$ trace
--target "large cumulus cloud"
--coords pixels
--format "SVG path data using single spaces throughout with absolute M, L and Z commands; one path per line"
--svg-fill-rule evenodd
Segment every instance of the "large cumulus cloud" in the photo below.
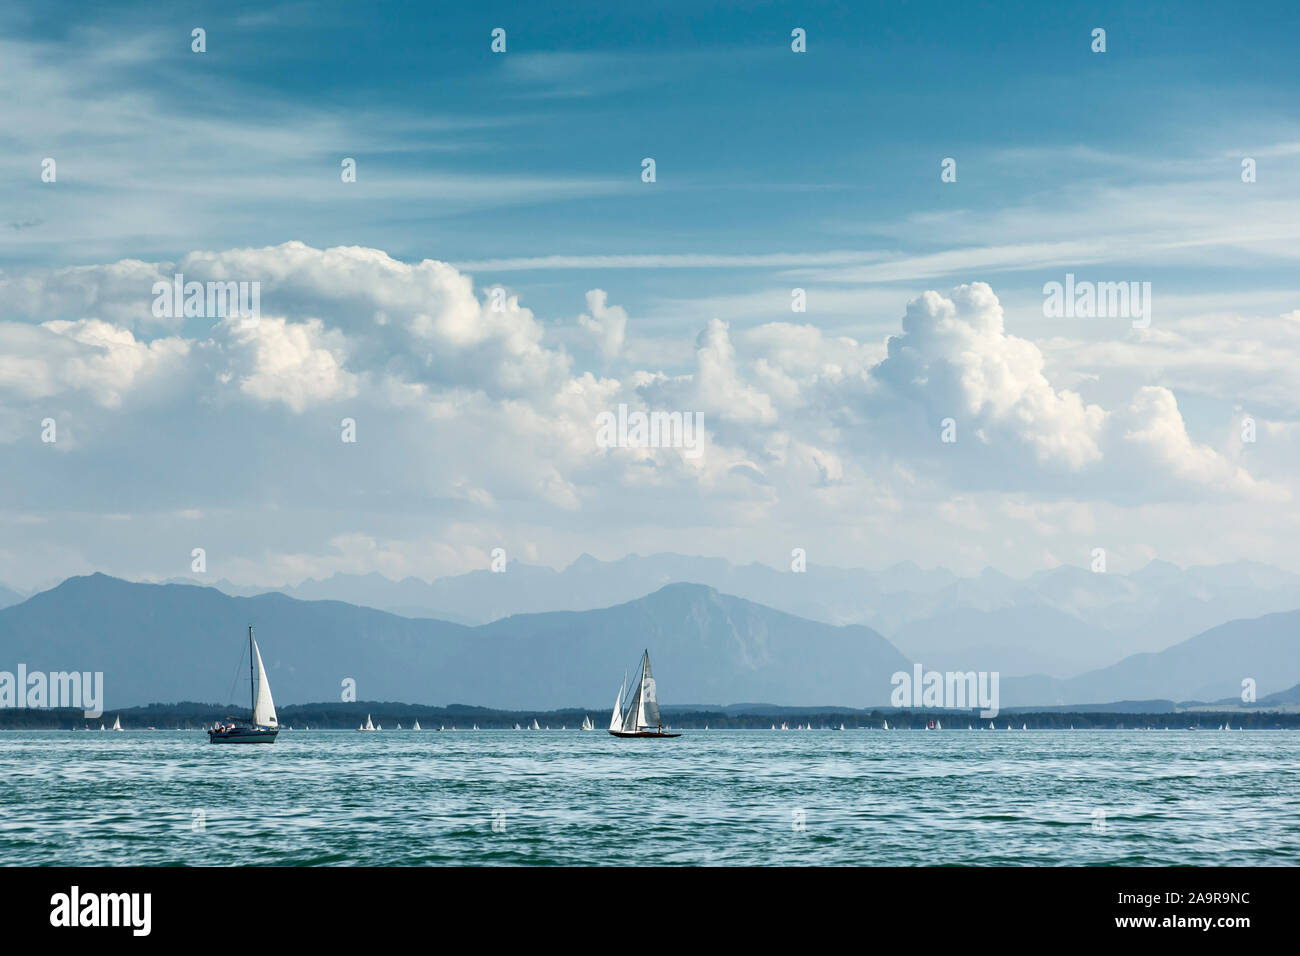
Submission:
M 672 373 L 628 358 L 653 353 L 653 341 L 638 341 L 634 320 L 602 290 L 589 290 L 580 329 L 592 339 L 599 368 L 582 368 L 530 310 L 441 262 L 400 263 L 379 250 L 348 247 L 320 250 L 295 242 L 266 248 L 190 254 L 171 264 L 133 262 L 6 277 L 0 312 L 0 441 L 15 451 L 10 483 L 58 490 L 88 510 L 170 508 L 189 515 L 274 507 L 285 525 L 280 542 L 240 555 L 241 567 L 305 567 L 316 539 L 324 567 L 353 567 L 360 558 L 339 555 L 337 542 L 366 541 L 371 549 L 393 520 L 383 566 L 429 554 L 479 554 L 515 529 L 542 522 L 553 539 L 622 538 L 626 551 L 650 523 L 658 533 L 710 527 L 736 541 L 771 522 L 866 540 L 923 500 L 936 521 L 979 536 L 991 526 L 971 495 L 1006 494 L 1002 517 L 1070 515 L 1057 532 L 1077 534 L 1080 508 L 1194 500 L 1286 500 L 1288 487 L 1252 476 L 1240 454 L 1193 438 L 1172 389 L 1146 385 L 1112 408 L 1053 382 L 1041 347 L 1009 332 L 998 296 L 983 282 L 924 293 L 907 304 L 898 331 L 881 343 L 828 334 L 807 321 L 740 329 L 705 317 L 694 327 L 694 366 Z M 158 320 L 151 314 L 152 284 L 178 271 L 188 279 L 262 282 L 262 320 Z M 623 402 L 635 409 L 698 412 L 705 417 L 705 454 L 696 460 L 675 449 L 597 447 L 594 420 Z M 81 440 L 80 474 L 31 449 L 41 417 L 53 410 L 71 420 Z M 154 456 L 151 476 L 113 491 L 112 476 L 125 448 Z M 479 538 L 426 548 L 399 541 L 404 521 L 410 534 L 478 534 Z M 343 417 L 360 422 L 356 450 L 339 443 Z M 940 442 L 941 420 L 956 419 L 959 441 Z M 229 479 L 231 457 L 240 457 L 238 485 Z M 708 550 L 687 540 L 678 550 Z

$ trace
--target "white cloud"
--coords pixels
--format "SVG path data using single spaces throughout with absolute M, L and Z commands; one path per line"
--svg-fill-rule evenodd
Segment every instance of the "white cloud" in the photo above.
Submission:
M 233 319 L 141 340 L 135 312 L 118 307 L 121 277 L 137 268 L 95 267 L 75 273 L 77 309 L 104 302 L 116 321 L 92 317 L 0 324 L 0 428 L 9 440 L 30 439 L 42 407 L 61 402 L 83 437 L 75 477 L 58 456 L 19 457 L 10 477 L 26 488 L 72 483 L 84 513 L 131 514 L 132 535 L 75 522 L 56 505 L 36 512 L 53 553 L 101 555 L 126 542 L 140 553 L 184 512 L 188 544 L 168 544 L 179 556 L 202 544 L 252 579 L 260 566 L 274 579 L 332 568 L 425 574 L 424 559 L 446 571 L 503 543 L 545 554 L 560 542 L 607 541 L 607 549 L 637 550 L 644 541 L 691 552 L 695 536 L 748 553 L 778 537 L 826 551 L 873 548 L 883 534 L 980 562 L 1013 553 L 1016 534 L 1038 536 L 1032 555 L 1087 554 L 1082 538 L 1116 535 L 1136 508 L 1288 501 L 1293 481 L 1286 469 L 1298 451 L 1276 418 L 1261 419 L 1271 458 L 1217 433 L 1213 442 L 1193 436 L 1173 388 L 1138 385 L 1117 401 L 1091 401 L 1059 383 L 1036 342 L 1008 333 L 999 297 L 983 282 L 917 296 L 884 343 L 829 334 L 813 322 L 773 322 L 734 332 L 726 321 L 709 320 L 695 339 L 693 368 L 673 374 L 652 365 L 613 377 L 584 369 L 548 339 L 547 325 L 512 297 L 502 312 L 458 270 L 432 259 L 409 265 L 372 249 L 287 245 L 191 254 L 175 264 L 188 278 L 261 281 L 264 316 L 250 328 Z M 706 454 L 693 461 L 679 449 L 597 448 L 595 417 L 622 402 L 639 409 L 704 413 Z M 1178 331 L 1112 343 L 1054 350 L 1052 367 L 1093 389 L 1095 374 L 1154 348 L 1178 349 Z M 599 290 L 588 292 L 586 329 L 623 362 L 626 315 Z M 125 486 L 115 477 L 140 447 L 152 448 L 153 475 Z M 338 442 L 339 403 L 359 424 L 356 446 Z M 958 419 L 959 443 L 941 446 L 937 422 L 948 415 Z M 18 311 L 59 300 L 57 283 L 15 305 Z M 239 483 L 229 482 L 229 449 L 244 449 Z
M 605 362 L 609 362 L 619 355 L 624 344 L 628 319 L 626 311 L 620 307 L 607 305 L 607 293 L 600 289 L 592 289 L 585 294 L 589 313 L 579 316 L 579 324 L 594 340 L 598 353 Z

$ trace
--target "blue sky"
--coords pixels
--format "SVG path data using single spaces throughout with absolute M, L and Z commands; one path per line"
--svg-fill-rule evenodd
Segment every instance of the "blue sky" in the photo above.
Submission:
M 0 440 L 12 450 L 12 527 L 45 527 L 43 563 L 0 558 L 0 581 L 93 568 L 166 575 L 168 514 L 209 515 L 218 538 L 242 515 L 253 528 L 215 547 L 248 579 L 371 567 L 364 555 L 335 560 L 337 540 L 375 542 L 374 569 L 431 576 L 471 567 L 497 538 L 525 558 L 558 565 L 584 550 L 610 557 L 645 546 L 745 558 L 761 548 L 742 529 L 772 521 L 771 564 L 803 533 L 834 563 L 876 565 L 893 559 L 1025 571 L 1090 553 L 1074 536 L 1114 537 L 1122 561 L 1212 562 L 1251 556 L 1300 567 L 1300 555 L 1272 539 L 1278 521 L 1294 522 L 1296 265 L 1300 252 L 1300 131 L 1295 64 L 1300 13 L 1281 3 L 1239 11 L 1209 4 L 579 5 L 530 9 L 521 5 L 125 4 L 98 11 L 59 3 L 9 5 L 0 15 L 0 178 L 0 323 L 8 323 L 8 393 L 0 390 Z M 273 491 L 123 486 L 123 449 L 162 429 L 193 457 L 238 448 L 237 428 L 255 417 L 273 447 L 294 447 L 306 416 L 336 422 L 343 401 L 400 419 L 416 391 L 425 416 L 481 400 L 483 415 L 535 415 L 572 440 L 575 390 L 591 401 L 678 401 L 712 416 L 724 461 L 706 478 L 655 461 L 654 495 L 694 504 L 653 530 L 620 518 L 619 495 L 639 488 L 644 460 L 614 472 L 533 449 L 539 487 L 512 487 L 498 469 L 539 434 L 503 436 L 502 458 L 429 469 L 424 486 L 379 489 L 349 473 L 356 493 L 422 516 L 412 541 L 383 507 L 319 529 L 330 496 L 279 503 L 273 538 L 259 539 Z M 402 263 L 449 262 L 480 299 L 498 283 L 518 298 L 522 324 L 486 335 L 504 351 L 469 362 L 446 342 L 438 375 L 407 369 L 413 343 L 388 333 L 427 314 L 415 300 L 454 279 L 398 276 L 387 266 L 343 289 L 337 261 L 276 253 L 232 255 L 293 242 L 315 251 L 358 246 Z M 913 299 L 977 281 L 992 286 L 1003 338 L 974 334 L 1013 386 L 961 379 L 942 395 L 890 380 L 878 363 Z M 290 344 L 242 341 L 197 318 L 168 327 L 148 319 L 148 284 L 120 263 L 192 264 L 194 257 L 267 285 L 266 307 Z M 1068 273 L 1096 281 L 1150 281 L 1157 321 L 1142 334 L 1113 319 L 1066 320 L 1044 317 L 1042 285 Z M 934 425 L 945 401 L 966 408 L 984 458 L 953 463 L 906 436 Z M 46 403 L 80 424 L 77 467 L 52 466 L 26 445 Z M 1233 537 L 1211 547 L 1188 538 L 1186 507 L 1210 508 Z M 931 386 L 975 347 L 955 340 L 922 359 Z M 1273 442 L 1244 449 L 1232 439 L 1244 414 L 1256 417 Z M 363 326 L 355 313 L 380 298 L 399 311 Z M 1034 465 L 999 453 L 999 428 Z M 791 288 L 807 289 L 808 313 L 790 313 Z M 1160 454 L 1125 458 L 1135 434 Z M 357 183 L 339 181 L 342 158 L 357 159 Z M 207 30 L 207 53 L 190 52 L 192 28 Z M 57 159 L 57 183 L 40 181 L 42 158 Z M 590 316 L 593 289 L 618 313 Z M 1258 182 L 1241 182 L 1242 158 L 1257 160 Z M 304 354 L 277 371 L 272 358 L 301 345 Z M 957 160 L 957 182 L 939 181 L 944 157 Z M 793 28 L 807 30 L 807 53 L 790 51 Z M 88 385 L 84 367 L 97 360 L 112 369 Z M 493 28 L 507 30 L 507 52 L 490 52 Z M 656 159 L 657 182 L 641 182 L 642 158 Z M 1091 52 L 1093 28 L 1106 29 L 1106 53 Z M 540 520 L 536 495 L 563 514 Z M 272 482 L 279 464 L 250 462 Z M 1135 492 L 1139 474 L 1164 491 Z M 847 544 L 835 535 L 862 517 Z

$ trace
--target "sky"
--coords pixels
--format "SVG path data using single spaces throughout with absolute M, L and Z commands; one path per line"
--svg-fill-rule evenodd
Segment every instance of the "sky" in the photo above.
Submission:
M 27 590 L 92 570 L 151 580 L 193 574 L 196 548 L 212 578 L 271 586 L 342 572 L 433 578 L 489 566 L 492 553 L 560 568 L 579 556 L 677 551 L 787 567 L 799 547 L 811 566 L 883 567 L 904 560 L 971 573 L 990 566 L 1018 576 L 1065 563 L 1130 571 L 1156 558 L 1185 566 L 1255 559 L 1300 571 L 1300 78 L 1300 14 L 1293 5 L 1151 4 L 479 4 L 475 5 L 123 3 L 104 9 L 19 1 L 0 10 L 0 584 Z M 701 416 L 704 449 L 602 446 L 595 423 L 617 407 Z M 260 319 L 156 315 L 154 282 L 257 282 Z M 1045 285 L 1133 282 L 1150 289 L 1146 316 L 1050 314 Z

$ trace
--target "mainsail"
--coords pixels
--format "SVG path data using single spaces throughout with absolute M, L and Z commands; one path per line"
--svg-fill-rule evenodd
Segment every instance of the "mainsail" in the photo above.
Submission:
M 277 717 L 262 658 L 250 626 L 250 641 L 255 662 L 255 686 L 253 696 L 253 722 L 255 726 L 278 727 Z

